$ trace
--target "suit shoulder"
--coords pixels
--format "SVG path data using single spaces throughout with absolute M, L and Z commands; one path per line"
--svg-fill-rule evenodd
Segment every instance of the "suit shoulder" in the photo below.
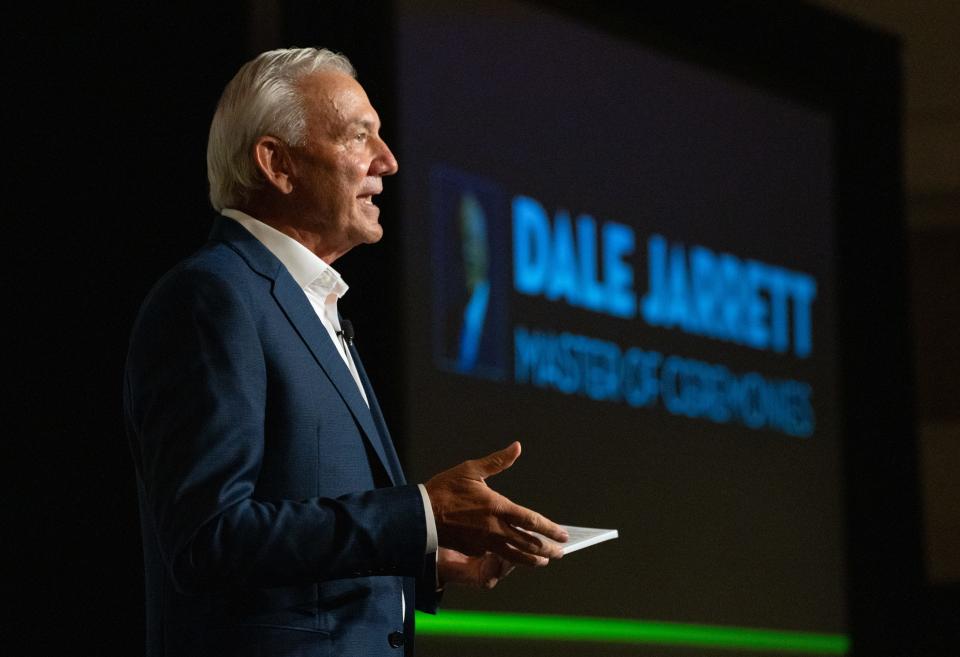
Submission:
M 231 281 L 242 280 L 247 277 L 263 277 L 250 267 L 247 261 L 235 249 L 225 242 L 210 241 L 197 251 L 176 265 L 163 277 L 158 282 L 158 286 L 169 279 L 185 278 L 199 280 L 210 278 L 215 279 L 219 278 Z
M 151 292 L 168 287 L 188 286 L 188 287 L 225 285 L 230 288 L 240 288 L 251 285 L 256 281 L 270 281 L 266 277 L 256 272 L 238 252 L 229 245 L 223 242 L 210 241 L 195 253 L 178 263 L 159 279 Z
M 166 314 L 174 310 L 181 312 L 196 305 L 248 304 L 271 285 L 271 281 L 249 267 L 244 258 L 226 243 L 212 241 L 165 273 L 151 289 L 142 303 L 139 315 L 141 322 L 145 316 Z

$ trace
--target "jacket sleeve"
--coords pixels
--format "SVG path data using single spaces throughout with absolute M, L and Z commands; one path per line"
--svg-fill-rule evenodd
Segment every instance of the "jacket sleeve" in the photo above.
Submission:
M 253 497 L 264 453 L 264 423 L 267 400 L 267 365 L 246 291 L 217 272 L 185 268 L 168 275 L 147 298 L 132 335 L 125 380 L 125 410 L 148 513 L 144 520 L 156 536 L 162 557 L 177 588 L 186 593 L 252 587 L 260 588 L 357 576 L 388 574 L 421 577 L 424 569 L 425 523 L 421 497 L 416 485 L 363 491 L 339 497 L 260 501 Z
M 415 606 L 417 610 L 436 615 L 441 601 L 443 591 L 438 589 L 437 572 L 437 553 L 435 552 L 427 556 L 423 573 L 418 580 L 416 584 L 416 593 Z

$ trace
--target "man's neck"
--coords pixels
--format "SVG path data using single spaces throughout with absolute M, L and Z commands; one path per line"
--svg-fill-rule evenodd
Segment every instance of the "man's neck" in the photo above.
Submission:
M 329 248 L 327 241 L 317 232 L 288 219 L 289 211 L 278 209 L 270 204 L 262 203 L 249 203 L 237 208 L 239 210 L 299 242 L 325 262 L 330 265 L 347 251 Z

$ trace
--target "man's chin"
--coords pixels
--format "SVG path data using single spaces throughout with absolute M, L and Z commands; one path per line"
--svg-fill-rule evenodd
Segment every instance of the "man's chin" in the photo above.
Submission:
M 368 239 L 367 243 L 370 244 L 378 242 L 382 239 L 384 232 L 383 228 L 378 223 L 375 227 L 371 228 L 368 232 Z
M 383 236 L 383 229 L 379 221 L 380 209 L 374 205 L 369 205 L 361 209 L 361 215 L 356 217 L 356 221 L 354 226 L 358 234 L 358 243 L 370 244 L 378 242 Z
M 376 224 L 364 226 L 362 230 L 359 233 L 356 243 L 367 244 L 373 244 L 378 242 L 382 239 L 384 232 L 382 227 L 378 223 Z

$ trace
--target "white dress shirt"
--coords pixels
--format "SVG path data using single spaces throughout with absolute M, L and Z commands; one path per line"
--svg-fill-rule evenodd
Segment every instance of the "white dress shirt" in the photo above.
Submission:
M 266 224 L 238 210 L 224 208 L 221 213 L 225 216 L 238 222 L 280 260 L 303 291 L 354 379 L 365 402 L 369 404 L 355 365 L 342 335 L 336 302 L 350 289 L 337 271 L 298 241 Z M 418 484 L 423 502 L 427 533 L 425 554 L 432 554 L 438 550 L 438 541 L 435 520 L 429 498 L 424 485 Z

